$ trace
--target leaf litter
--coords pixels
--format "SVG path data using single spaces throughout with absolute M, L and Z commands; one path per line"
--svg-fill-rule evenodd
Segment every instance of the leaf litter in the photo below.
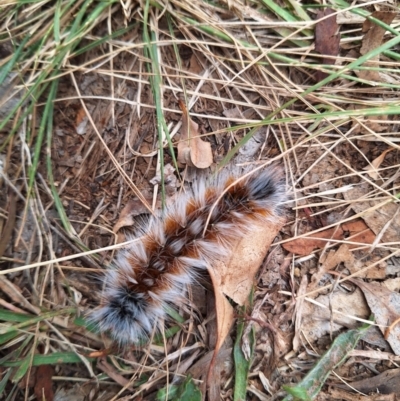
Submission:
M 58 361 L 74 361 L 75 365 L 59 362 L 57 368 L 56 395 L 70 392 L 70 399 L 79 399 L 68 378 L 80 381 L 93 399 L 102 400 L 134 398 L 152 399 L 159 390 L 162 398 L 176 385 L 185 393 L 202 391 L 220 333 L 226 338 L 215 361 L 215 379 L 210 399 L 233 399 L 234 384 L 232 354 L 233 343 L 242 347 L 249 363 L 245 394 L 247 399 L 280 399 L 282 384 L 298 383 L 315 360 L 313 352 L 323 353 L 341 331 L 352 330 L 372 311 L 361 290 L 345 279 L 347 275 L 358 276 L 366 284 L 391 281 L 393 288 L 384 296 L 388 305 L 374 305 L 394 326 L 388 331 L 365 335 L 357 347 L 360 357 L 351 357 L 334 371 L 355 383 L 361 378 L 376 379 L 371 391 L 379 390 L 393 368 L 393 352 L 383 335 L 396 332 L 397 288 L 394 281 L 399 274 L 397 216 L 398 169 L 397 120 L 385 108 L 398 104 L 397 88 L 358 82 L 353 70 L 308 95 L 294 97 L 308 89 L 322 56 L 341 67 L 358 58 L 368 33 L 360 33 L 365 15 L 372 11 L 359 2 L 354 10 L 345 2 L 335 4 L 337 15 L 324 19 L 330 50 L 314 50 L 310 32 L 299 29 L 299 14 L 289 22 L 282 22 L 289 12 L 277 5 L 266 14 L 262 5 L 244 6 L 230 1 L 230 9 L 187 3 L 182 9 L 179 3 L 160 3 L 165 11 L 150 7 L 151 28 L 157 27 L 152 42 L 157 48 L 161 74 L 161 110 L 172 138 L 172 150 L 183 149 L 185 165 L 211 166 L 214 170 L 223 157 L 253 128 L 255 133 L 234 163 L 255 166 L 270 158 L 284 165 L 294 195 L 290 206 L 295 206 L 284 227 L 271 229 L 271 236 L 280 231 L 272 246 L 273 253 L 262 263 L 255 257 L 243 287 L 228 277 L 232 269 L 228 263 L 214 290 L 205 279 L 200 292 L 178 307 L 180 319 L 166 323 L 165 339 L 154 341 L 139 349 L 104 351 L 103 339 L 72 317 L 41 321 L 39 336 L 34 322 L 12 332 L 11 340 L 2 335 L 2 354 L 17 365 L 1 367 L 15 372 L 35 345 L 25 333 L 48 345 L 45 357 L 60 354 Z M 142 10 L 114 5 L 107 25 L 105 14 L 85 40 L 92 44 L 130 22 L 134 23 L 121 36 L 68 57 L 54 104 L 54 133 L 47 149 L 37 149 L 41 157 L 35 181 L 34 198 L 26 202 L 30 150 L 34 149 L 37 123 L 41 121 L 41 104 L 22 119 L 24 126 L 10 142 L 7 132 L 0 132 L 1 157 L 0 225 L 12 218 L 5 194 L 16 193 L 16 226 L 0 260 L 8 280 L 2 288 L 1 307 L 9 311 L 39 314 L 76 305 L 78 315 L 97 305 L 100 286 L 93 278 L 94 269 L 111 263 L 113 251 L 101 250 L 120 241 L 148 210 L 141 200 L 135 201 L 126 176 L 135 184 L 146 203 L 158 209 L 162 182 L 179 175 L 162 170 L 161 163 L 175 165 L 165 137 L 160 154 L 154 96 L 149 80 L 142 36 Z M 244 317 L 243 343 L 230 328 L 237 313 L 229 300 L 246 293 L 255 279 L 253 310 Z M 380 82 L 396 81 L 398 68 L 389 51 L 370 61 L 380 68 Z M 60 226 L 49 188 L 54 184 L 73 230 L 65 232 Z M 95 349 L 99 356 L 92 369 L 108 378 L 91 387 L 92 377 L 76 355 L 87 355 Z M 319 393 L 326 399 L 335 399 L 339 379 L 331 375 Z M 55 258 L 77 254 L 88 249 L 100 250 L 96 259 L 80 258 L 52 263 Z M 219 297 L 224 325 L 217 327 L 213 293 Z M 268 121 L 261 122 L 270 112 L 295 99 L 295 103 Z M 18 272 L 11 269 L 35 262 L 47 262 L 45 267 Z M 45 164 L 46 151 L 50 153 L 55 183 L 51 183 Z M 377 32 L 381 39 L 365 53 L 393 39 L 391 33 Z M 17 389 L 10 380 L 3 381 L 7 392 L 25 392 L 24 386 Z M 174 183 L 166 197 L 173 201 L 174 192 L 186 184 Z M 183 114 L 178 99 L 182 94 L 190 114 Z M 94 123 L 84 122 L 83 101 Z M 344 57 L 339 51 L 352 47 L 357 54 Z M 20 100 L 19 89 L 6 85 L 7 94 L 16 91 L 15 99 Z M 191 132 L 203 142 L 194 142 L 181 134 Z M 306 242 L 298 243 L 293 251 L 284 245 L 306 238 Z M 100 369 L 100 356 L 106 359 L 109 369 Z M 75 351 L 67 355 L 59 340 Z M 179 132 L 179 123 L 186 119 L 187 129 Z M 347 388 L 340 397 L 356 397 Z M 39 71 L 27 61 L 25 71 Z M 377 350 L 375 354 L 362 354 L 367 347 Z M 43 18 L 52 8 L 38 10 Z M 320 238 L 308 236 L 310 232 L 322 233 Z M 2 314 L 2 322 L 12 326 L 7 317 Z M 254 331 L 254 353 L 249 342 Z M 285 38 L 298 29 L 295 38 Z M 31 58 L 48 62 L 45 56 Z M 47 16 L 53 24 L 55 12 Z M 383 118 L 371 110 L 379 108 Z M 254 279 L 258 264 L 263 266 Z M 5 113 L 11 111 L 7 100 Z M 298 344 L 292 349 L 294 335 Z M 357 132 L 358 121 L 364 124 Z
M 315 50 L 324 56 L 332 56 L 330 57 L 322 57 L 322 64 L 333 65 L 336 63 L 335 57 L 339 54 L 340 46 L 340 40 L 339 27 L 336 21 L 336 15 L 332 15 L 336 11 L 330 8 L 325 8 L 318 11 L 316 17 L 318 21 L 315 26 Z M 317 71 L 315 80 L 320 81 L 329 75 L 321 71 Z

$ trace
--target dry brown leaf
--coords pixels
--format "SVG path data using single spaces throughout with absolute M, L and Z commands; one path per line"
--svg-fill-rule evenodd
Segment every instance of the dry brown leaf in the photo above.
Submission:
M 305 256 L 311 254 L 312 251 L 324 247 L 328 240 L 332 239 L 337 240 L 341 240 L 345 238 L 344 234 L 347 232 L 350 234 L 347 239 L 352 242 L 363 244 L 372 244 L 376 236 L 365 224 L 362 220 L 356 220 L 356 221 L 345 223 L 337 228 L 332 228 L 304 237 L 298 238 L 283 244 L 283 248 L 292 253 Z M 348 244 L 350 250 L 359 246 L 356 244 Z
M 311 290 L 318 286 L 320 282 L 324 275 L 341 263 L 345 262 L 346 264 L 350 264 L 351 266 L 356 265 L 356 262 L 354 256 L 350 250 L 348 245 L 343 244 L 336 250 L 331 250 L 324 254 L 325 258 L 323 262 L 316 272 L 312 275 L 312 279 L 311 284 L 307 290 Z
M 368 184 L 364 184 L 344 193 L 344 198 L 347 200 L 364 200 L 357 202 L 352 202 L 352 209 L 357 213 L 363 213 L 363 220 L 376 235 L 382 235 L 382 242 L 398 242 L 400 234 L 400 206 L 395 203 L 389 203 L 376 208 L 380 201 L 369 200 L 364 197 L 369 193 L 369 188 Z
M 315 28 L 315 50 L 319 52 L 321 55 L 336 56 L 339 54 L 340 46 L 340 36 L 338 32 L 338 25 L 336 20 L 336 16 L 333 15 L 316 23 Z M 335 11 L 330 8 L 326 8 L 317 12 L 317 20 L 335 13 Z M 335 59 L 331 57 L 324 57 L 322 60 L 322 64 L 333 65 L 335 64 Z M 316 79 L 318 82 L 325 78 L 328 74 L 318 70 L 316 74 Z
M 54 401 L 54 394 L 52 386 L 52 377 L 54 373 L 52 366 L 48 365 L 42 365 L 37 368 L 36 373 L 36 380 L 34 388 L 34 392 L 37 400 Z
M 371 164 L 364 168 L 364 171 L 367 171 L 367 174 L 373 179 L 378 180 L 379 176 L 377 169 L 379 168 L 383 161 L 387 153 L 393 150 L 393 148 L 390 148 L 386 150 L 379 156 L 372 161 Z
M 164 166 L 164 181 L 165 191 L 167 196 L 170 197 L 176 194 L 177 184 L 177 178 L 174 173 L 175 172 L 175 168 L 169 163 Z M 158 172 L 156 176 L 153 177 L 150 181 L 151 184 L 156 185 L 160 185 L 162 181 L 160 172 Z
M 198 131 L 199 125 L 191 120 L 187 109 L 185 105 L 182 101 L 178 102 L 183 113 L 182 120 L 181 135 L 181 139 L 177 146 L 178 150 L 178 162 L 192 167 L 196 167 L 200 169 L 208 168 L 213 162 L 212 150 L 211 149 L 211 144 L 202 140 Z
M 318 274 L 320 274 L 320 270 L 324 274 L 330 270 L 334 269 L 338 265 L 343 262 L 354 262 L 354 256 L 350 250 L 348 244 L 342 244 L 337 251 L 330 251 L 327 256 L 320 269 L 319 270 Z M 315 279 L 314 274 L 313 279 Z
M 140 207 L 140 205 L 143 205 L 141 201 L 136 199 L 137 200 L 129 200 L 128 202 L 122 210 L 119 217 L 118 221 L 116 223 L 113 228 L 113 232 L 116 233 L 123 227 L 130 226 L 134 225 L 134 217 L 141 213 L 138 212 L 138 207 Z M 146 211 L 147 213 L 147 208 Z
M 295 332 L 292 343 L 293 345 L 293 351 L 296 352 L 298 351 L 302 343 L 301 340 L 301 331 L 302 323 L 303 307 L 305 302 L 304 297 L 307 291 L 308 281 L 307 275 L 304 275 L 301 280 L 297 293 L 297 298 L 295 308 Z
M 372 244 L 375 240 L 376 236 L 372 230 L 370 230 L 363 220 L 359 219 L 344 223 L 341 226 L 344 231 L 349 233 L 347 239 L 352 242 L 363 244 Z M 349 249 L 352 249 L 358 247 L 358 245 L 349 244 Z
M 32 312 L 35 314 L 40 314 L 40 308 L 31 304 L 23 294 L 23 292 L 20 287 L 19 287 L 9 280 L 5 275 L 0 275 L 0 291 L 7 295 L 14 303 L 19 304 L 23 308 Z
M 378 116 L 367 116 L 364 118 L 360 118 L 352 121 L 352 132 L 356 135 L 361 133 L 371 135 L 371 131 L 375 133 L 380 132 L 387 130 L 387 125 L 390 123 L 388 115 L 382 115 Z M 350 104 L 347 110 L 356 110 L 356 105 Z M 357 58 L 354 55 L 353 58 Z M 374 136 L 374 142 L 376 139 Z
M 312 234 L 305 237 L 298 238 L 282 244 L 283 248 L 292 253 L 305 256 L 311 254 L 314 249 L 323 248 L 329 239 L 333 239 L 338 240 L 343 238 L 343 231 L 340 227 L 328 229 L 314 234 Z
M 249 294 L 254 283 L 254 278 L 267 252 L 276 236 L 284 223 L 284 220 L 280 220 L 276 225 L 269 224 L 268 228 L 261 226 L 250 235 L 239 241 L 229 259 L 220 263 L 212 268 L 217 271 L 221 277 L 221 291 L 239 305 L 243 305 L 247 302 Z
M 219 350 L 224 342 L 232 326 L 234 315 L 234 311 L 226 296 L 230 298 L 238 304 L 243 305 L 247 300 L 252 287 L 254 283 L 255 276 L 268 250 L 283 224 L 284 218 L 275 224 L 268 225 L 268 228 L 261 226 L 253 230 L 252 235 L 239 240 L 233 248 L 234 250 L 228 259 L 219 261 L 208 268 L 215 294 L 217 325 L 217 330 L 218 336 L 213 361 L 215 361 Z M 213 364 L 211 363 L 208 378 L 208 383 L 212 378 Z
M 195 74 L 199 75 L 204 69 L 204 68 L 198 59 L 199 55 L 195 53 L 193 53 L 190 59 L 188 71 L 194 74 Z
M 366 283 L 360 280 L 351 279 L 362 291 L 365 297 L 369 307 L 374 316 L 376 323 L 380 325 L 380 329 L 396 355 L 400 355 L 400 294 L 389 290 L 384 284 L 374 282 Z
M 365 20 L 362 31 L 366 33 L 365 34 L 362 41 L 362 45 L 360 51 L 361 55 L 364 55 L 381 45 L 386 31 L 385 29 L 377 25 L 369 20 Z M 390 26 L 396 15 L 396 12 L 376 11 L 370 16 L 380 20 Z M 359 77 L 366 80 L 378 81 L 382 81 L 379 71 L 366 70 L 356 72 Z M 379 67 L 379 54 L 364 64 L 365 68 L 369 66 Z
M 314 300 L 325 307 L 309 302 L 305 302 L 303 306 L 303 313 L 302 326 L 304 334 L 308 341 L 312 342 L 329 333 L 335 333 L 344 327 L 354 328 L 360 324 L 350 316 L 354 316 L 358 318 L 367 319 L 370 314 L 370 311 L 366 303 L 362 292 L 359 288 L 351 293 L 345 293 L 341 290 L 337 290 L 332 293 L 319 296 Z

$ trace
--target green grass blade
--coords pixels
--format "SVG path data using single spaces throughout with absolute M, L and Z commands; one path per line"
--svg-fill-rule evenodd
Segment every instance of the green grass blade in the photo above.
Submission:
M 20 44 L 16 50 L 12 57 L 5 65 L 0 68 L 0 86 L 4 81 L 5 79 L 12 70 L 21 57 L 23 51 L 28 40 L 29 40 L 29 36 L 26 36 Z
M 34 355 L 32 362 L 32 366 L 51 365 L 57 365 L 67 363 L 81 363 L 82 359 L 75 353 L 71 352 L 55 352 L 55 353 L 44 355 L 39 355 L 41 354 Z M 6 362 L 1 366 L 8 367 L 19 367 L 24 363 L 25 359 L 20 360 Z M 89 361 L 94 361 L 97 359 L 95 358 L 84 357 Z
M 301 21 L 311 21 L 311 19 L 307 13 L 303 8 L 302 3 L 299 2 L 295 0 L 285 0 L 285 1 L 289 6 L 293 8 L 296 13 Z M 309 30 L 308 30 L 303 33 L 314 35 L 313 34 L 313 32 Z
M 250 349 L 251 355 L 249 360 L 246 359 L 244 354 L 242 350 L 242 342 L 245 325 L 244 319 L 240 319 L 237 324 L 237 329 L 236 340 L 234 345 L 233 354 L 235 369 L 234 401 L 240 401 L 246 399 L 246 395 L 248 376 L 254 352 L 255 346 L 255 341 L 254 330 L 250 330 L 248 341 L 249 339 Z M 246 312 L 245 307 L 240 308 L 240 313 L 243 314 Z
M 12 379 L 13 384 L 14 383 L 18 383 L 26 374 L 31 365 L 32 356 L 32 352 L 33 354 L 35 350 L 33 347 L 25 358 L 23 358 L 14 375 Z
M 30 315 L 28 320 L 24 320 L 13 326 L 5 327 L 1 328 L 0 331 L 3 333 L 7 333 L 35 324 L 44 320 L 49 319 L 53 317 L 68 314 L 72 314 L 76 312 L 75 308 L 65 308 L 67 309 L 45 312 L 38 316 L 34 316 Z M 21 315 L 15 314 L 15 318 L 22 319 Z M 8 311 L 2 311 L 3 316 L 8 317 L 4 313 Z M 9 320 L 10 318 L 9 314 L 8 316 Z
M 146 0 L 143 22 L 143 36 L 145 44 L 144 50 L 145 56 L 151 60 L 151 62 L 148 66 L 148 70 L 150 74 L 149 78 L 156 109 L 156 123 L 158 135 L 160 171 L 161 181 L 161 186 L 162 208 L 165 208 L 165 204 L 166 200 L 165 191 L 164 164 L 163 142 L 164 136 L 164 131 L 167 127 L 162 110 L 161 95 L 161 89 L 162 82 L 160 66 L 158 58 L 158 52 L 155 32 L 150 29 L 149 16 L 150 0 Z M 169 132 L 165 137 L 169 136 Z
M 315 366 L 303 379 L 298 385 L 292 387 L 288 386 L 284 386 L 284 388 L 289 394 L 283 401 L 289 401 L 297 398 L 306 401 L 311 400 L 316 397 L 332 370 L 341 365 L 347 357 L 349 352 L 353 350 L 362 336 L 364 335 L 369 326 L 362 326 L 361 328 L 353 330 L 340 334 L 334 341 L 330 348 L 321 358 Z
M 29 177 L 28 186 L 28 192 L 29 194 L 34 184 L 36 172 L 38 165 L 42 148 L 42 144 L 44 139 L 44 136 L 49 119 L 49 115 L 52 115 L 52 111 L 54 107 L 54 101 L 56 97 L 57 82 L 53 81 L 51 85 L 50 90 L 43 113 L 38 132 L 36 140 L 35 145 L 32 163 L 30 167 L 28 177 Z

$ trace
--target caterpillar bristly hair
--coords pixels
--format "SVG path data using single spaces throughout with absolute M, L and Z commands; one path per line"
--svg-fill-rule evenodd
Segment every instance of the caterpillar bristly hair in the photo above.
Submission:
M 120 345 L 126 345 L 147 337 L 165 320 L 165 304 L 173 305 L 183 300 L 186 293 L 186 287 L 195 281 L 200 271 L 212 266 L 214 261 L 230 253 L 234 244 L 238 239 L 251 234 L 255 225 L 264 224 L 266 230 L 282 216 L 285 197 L 285 187 L 280 171 L 274 168 L 251 174 L 247 177 L 227 170 L 209 180 L 201 179 L 194 183 L 190 191 L 177 196 L 164 212 L 156 216 L 150 217 L 137 234 L 138 239 L 119 253 L 112 266 L 106 272 L 101 304 L 91 315 L 91 319 L 102 332 L 107 332 L 112 339 Z

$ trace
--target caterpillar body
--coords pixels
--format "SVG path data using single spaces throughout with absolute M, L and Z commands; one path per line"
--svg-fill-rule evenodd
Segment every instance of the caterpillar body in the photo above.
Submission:
M 191 190 L 178 196 L 160 215 L 150 217 L 137 234 L 138 239 L 118 254 L 112 267 L 106 270 L 104 288 L 100 306 L 92 312 L 90 318 L 102 332 L 107 332 L 114 341 L 120 345 L 127 345 L 149 336 L 165 319 L 165 304 L 173 305 L 186 294 L 186 287 L 195 282 L 200 271 L 212 266 L 214 261 L 230 253 L 237 240 L 251 234 L 255 225 L 265 224 L 265 229 L 268 230 L 268 224 L 275 223 L 284 214 L 282 205 L 285 199 L 285 188 L 281 172 L 274 168 L 247 175 L 226 170 L 210 180 L 201 179 L 194 183 Z

